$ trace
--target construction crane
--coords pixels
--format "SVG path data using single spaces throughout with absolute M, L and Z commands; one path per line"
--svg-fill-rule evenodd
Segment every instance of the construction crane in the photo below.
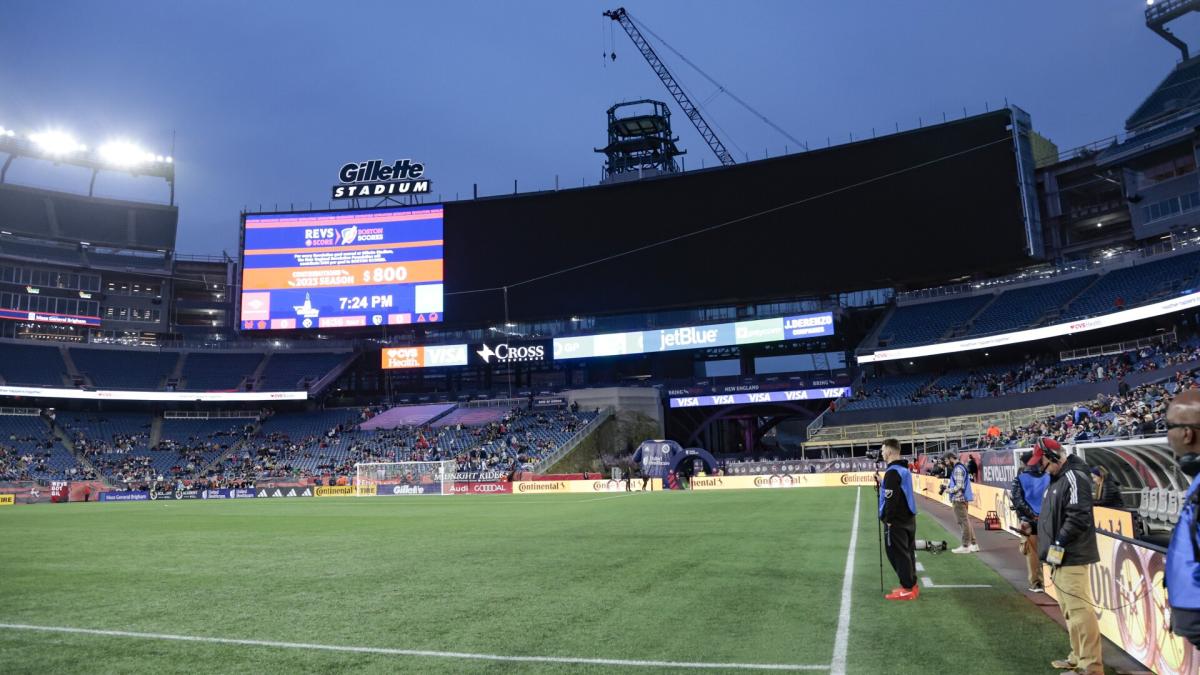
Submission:
M 622 7 L 612 11 L 605 11 L 603 15 L 619 23 L 674 98 L 686 116 L 690 119 L 701 136 L 724 166 L 730 166 L 736 163 L 732 156 L 703 117 L 696 105 L 692 102 L 634 23 L 624 8 Z

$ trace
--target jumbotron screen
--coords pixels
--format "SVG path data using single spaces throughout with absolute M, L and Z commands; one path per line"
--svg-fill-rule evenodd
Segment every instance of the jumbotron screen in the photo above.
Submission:
M 439 205 L 400 208 L 278 214 L 247 214 L 244 218 L 242 258 L 243 262 L 240 327 L 244 330 L 275 330 L 356 327 L 443 321 L 443 208 Z

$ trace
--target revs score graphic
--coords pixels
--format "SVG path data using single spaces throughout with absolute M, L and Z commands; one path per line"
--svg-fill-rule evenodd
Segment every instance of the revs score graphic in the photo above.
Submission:
M 443 208 L 438 205 L 413 207 L 313 213 L 246 215 L 244 227 L 243 270 L 240 325 L 243 330 L 330 328 L 436 322 L 443 320 Z

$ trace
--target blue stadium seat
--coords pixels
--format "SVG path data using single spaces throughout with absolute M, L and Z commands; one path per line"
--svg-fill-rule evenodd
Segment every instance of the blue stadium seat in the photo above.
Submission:
M 916 305 L 898 306 L 880 333 L 881 340 L 888 339 L 887 347 L 891 348 L 936 342 L 954 326 L 964 323 L 993 298 L 989 295 L 960 298 Z
M 259 386 L 260 391 L 295 391 L 301 389 L 301 380 L 313 381 L 320 378 L 348 357 L 349 353 L 300 353 L 278 352 L 270 357 Z
M 78 371 L 88 376 L 94 385 L 102 388 L 117 389 L 158 390 L 176 366 L 179 356 L 178 352 L 161 352 L 72 348 L 70 354 Z
M 9 344 L 0 344 L 0 373 L 8 385 L 37 385 L 59 387 L 64 386 L 63 377 L 67 370 L 59 349 L 55 347 Z
M 1095 274 L 1082 277 L 1010 290 L 1005 291 L 974 320 L 969 335 L 981 335 L 1019 329 L 1032 326 L 1045 314 L 1059 308 L 1096 279 Z
M 1099 281 L 1071 303 L 1064 314 L 1064 318 L 1080 318 L 1113 312 L 1118 309 L 1117 300 L 1126 308 L 1171 296 L 1181 291 L 1195 288 L 1200 270 L 1200 253 L 1192 253 L 1163 260 L 1111 271 L 1101 277 Z
M 182 372 L 182 388 L 186 390 L 199 391 L 221 391 L 236 390 L 245 378 L 253 374 L 264 357 L 262 353 L 212 353 L 192 352 L 187 355 Z

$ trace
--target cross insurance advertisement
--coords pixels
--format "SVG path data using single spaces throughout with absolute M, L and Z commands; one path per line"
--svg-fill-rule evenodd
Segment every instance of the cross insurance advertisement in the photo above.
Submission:
M 443 210 L 440 205 L 314 213 L 254 214 L 245 215 L 240 327 L 244 330 L 274 330 L 375 326 L 442 321 L 443 306 Z

